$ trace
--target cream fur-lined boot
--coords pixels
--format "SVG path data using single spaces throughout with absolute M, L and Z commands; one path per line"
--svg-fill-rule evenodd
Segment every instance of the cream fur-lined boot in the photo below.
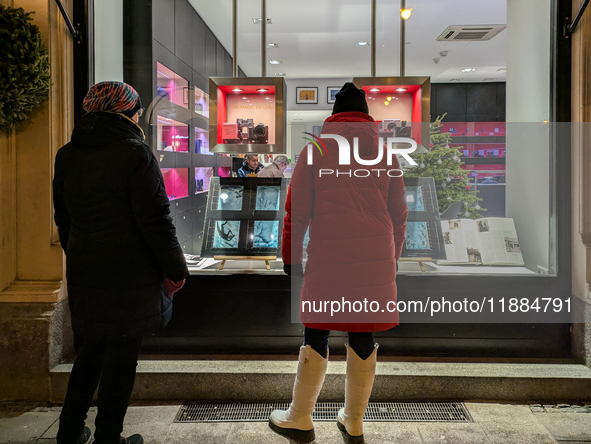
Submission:
M 343 436 L 345 444 L 365 444 L 363 436 L 363 419 L 370 397 L 375 377 L 375 370 L 376 366 L 378 345 L 376 344 L 372 353 L 366 360 L 362 360 L 347 343 L 347 359 L 345 393 L 345 408 L 339 411 L 337 421 L 337 425 Z
M 269 421 L 270 428 L 279 434 L 297 441 L 306 443 L 315 440 L 315 435 L 311 416 L 318 396 L 323 384 L 327 367 L 328 357 L 328 349 L 326 360 L 308 345 L 300 348 L 299 360 L 291 405 L 287 411 L 278 410 L 272 411 Z

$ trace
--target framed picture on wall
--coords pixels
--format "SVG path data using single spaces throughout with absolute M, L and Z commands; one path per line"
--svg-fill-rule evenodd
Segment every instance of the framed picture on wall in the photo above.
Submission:
M 340 91 L 341 87 L 327 87 L 327 103 L 330 104 L 334 104 L 336 100 L 336 94 Z
M 296 87 L 296 104 L 318 104 L 318 87 Z

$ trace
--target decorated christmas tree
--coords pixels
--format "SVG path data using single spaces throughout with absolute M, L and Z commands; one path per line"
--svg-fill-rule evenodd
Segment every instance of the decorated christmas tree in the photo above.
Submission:
M 478 203 L 482 199 L 477 197 L 474 191 L 470 191 L 467 171 L 461 167 L 462 163 L 460 147 L 450 147 L 449 144 L 452 140 L 451 133 L 442 131 L 442 122 L 445 114 L 436 119 L 430 126 L 430 152 L 423 154 L 415 154 L 410 156 L 419 165 L 408 167 L 404 171 L 404 178 L 423 177 L 433 177 L 437 188 L 437 192 L 439 211 L 442 212 L 455 202 L 462 201 L 466 204 L 458 216 L 475 219 L 483 216 L 478 212 L 487 210 L 480 207 Z

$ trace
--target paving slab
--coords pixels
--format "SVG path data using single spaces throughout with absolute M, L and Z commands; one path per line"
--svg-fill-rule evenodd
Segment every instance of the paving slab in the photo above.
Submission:
M 537 419 L 558 441 L 591 441 L 591 414 L 587 413 L 565 413 L 561 414 L 541 413 L 534 413 Z
M 26 412 L 14 417 L 0 419 L 0 443 L 21 444 L 28 444 L 33 443 L 45 433 L 59 417 L 59 412 Z
M 528 405 L 465 403 L 475 422 L 481 426 L 490 441 L 496 444 L 555 444 L 556 441 L 550 432 L 539 422 L 531 411 Z
M 473 423 L 465 423 L 461 424 L 436 422 L 438 423 L 417 423 L 418 430 L 424 444 L 432 444 L 436 443 L 443 444 L 488 444 L 492 442 L 479 424 Z
M 234 423 L 173 423 L 170 427 L 163 443 L 171 444 L 205 443 L 210 444 L 224 444 L 229 443 L 228 438 L 233 427 Z M 237 443 L 240 441 L 233 441 Z

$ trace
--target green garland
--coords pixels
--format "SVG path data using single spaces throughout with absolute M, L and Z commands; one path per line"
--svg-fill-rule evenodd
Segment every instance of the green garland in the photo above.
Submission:
M 34 108 L 47 100 L 51 84 L 50 79 L 50 67 L 48 51 L 42 41 L 38 26 L 31 24 L 33 12 L 26 13 L 22 8 L 11 8 L 0 5 L 0 60 L 0 132 L 7 133 L 17 124 L 27 119 Z

